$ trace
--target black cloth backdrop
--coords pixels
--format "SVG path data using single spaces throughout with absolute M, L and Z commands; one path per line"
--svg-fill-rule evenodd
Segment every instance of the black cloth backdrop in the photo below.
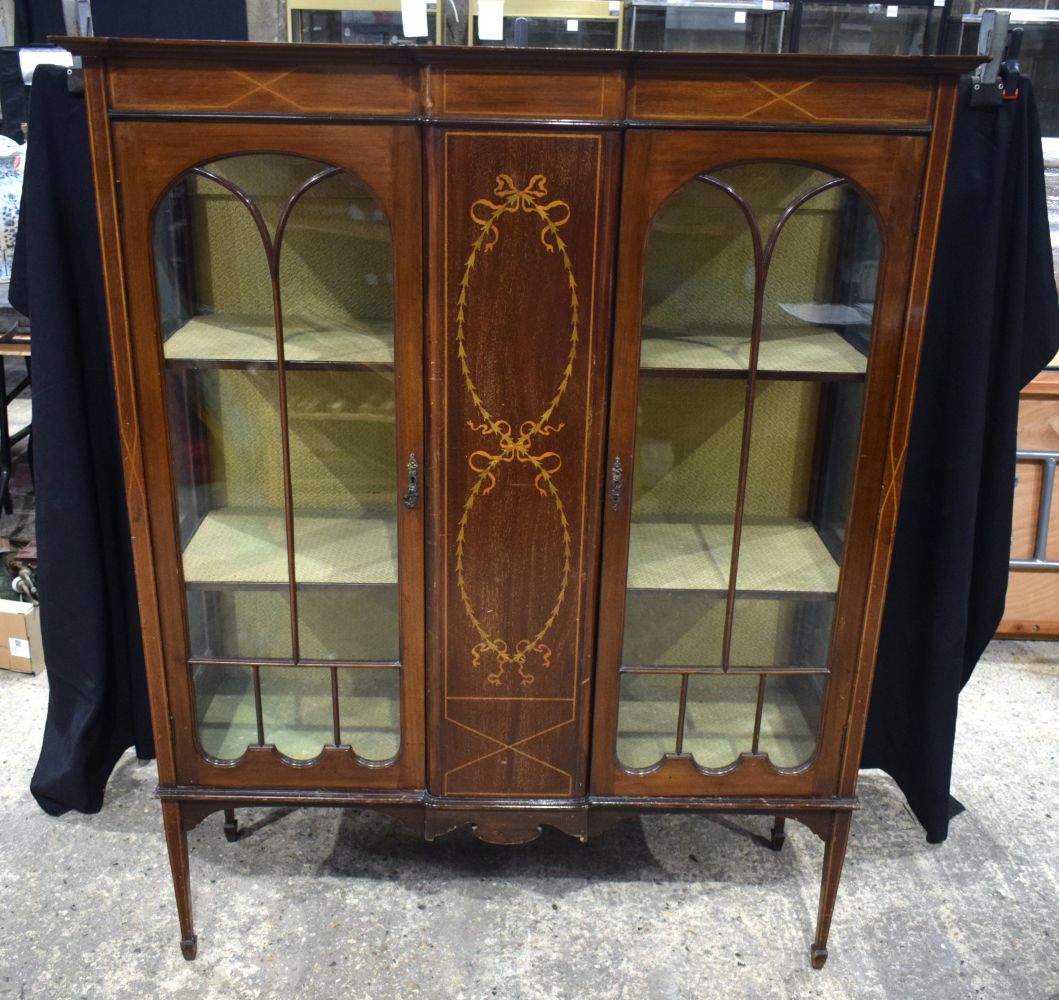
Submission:
M 105 785 L 116 760 L 132 744 L 141 759 L 153 756 L 117 427 L 84 98 L 68 94 L 65 69 L 47 66 L 36 69 L 32 86 L 30 139 L 10 297 L 16 308 L 30 317 L 33 343 L 33 437 L 41 624 L 50 693 L 42 750 L 30 788 L 43 810 L 57 815 L 71 808 L 90 813 L 101 808 Z
M 162 2 L 155 0 L 92 0 L 93 32 L 98 36 L 214 40 L 245 40 L 249 37 L 245 0 L 185 0 Z
M 957 123 L 888 596 L 863 765 L 883 768 L 897 780 L 932 841 L 947 833 L 950 776 L 958 694 L 1000 619 L 1007 580 L 1018 391 L 1059 348 L 1059 312 L 1052 274 L 1037 116 L 1029 82 L 1023 79 L 1020 99 L 990 112 L 967 109 L 965 93 Z M 32 787 L 43 809 L 98 810 L 109 771 L 123 750 L 133 744 L 142 758 L 152 754 L 114 412 L 83 99 L 67 95 L 63 71 L 43 66 L 34 77 L 31 142 L 11 299 L 34 320 L 34 419 L 42 624 L 52 690 L 43 748 Z
M 67 35 L 62 0 L 15 0 L 14 16 L 15 14 L 14 35 L 15 47 L 22 47 L 47 44 L 48 35 Z
M 902 495 L 862 766 L 882 768 L 896 780 L 932 843 L 946 839 L 950 815 L 950 784 L 959 694 L 1000 621 L 1005 601 L 1011 532 L 1019 389 L 1036 375 L 1059 350 L 1059 318 L 1046 207 L 1039 121 L 1029 79 L 1021 78 L 1019 99 L 992 110 L 969 109 L 965 86 L 955 128 Z

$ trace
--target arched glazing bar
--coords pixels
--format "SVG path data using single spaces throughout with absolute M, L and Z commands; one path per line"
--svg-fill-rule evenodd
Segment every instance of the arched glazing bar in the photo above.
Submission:
M 288 583 L 291 631 L 292 659 L 297 663 L 301 658 L 300 631 L 295 561 L 294 512 L 289 430 L 289 413 L 285 359 L 282 294 L 280 284 L 280 259 L 285 231 L 292 211 L 300 199 L 315 186 L 343 172 L 338 167 L 329 167 L 319 171 L 298 185 L 282 207 L 276 226 L 274 239 L 270 234 L 261 210 L 251 195 L 229 179 L 204 167 L 195 167 L 189 172 L 219 185 L 237 198 L 248 210 L 261 238 L 271 279 L 278 377 L 281 452 L 283 469 L 284 515 L 287 551 Z M 335 697 L 333 722 L 336 743 L 341 740 L 337 697 Z M 260 687 L 259 670 L 255 667 L 255 686 Z M 333 676 L 333 684 L 337 692 L 337 678 Z M 259 689 L 256 698 L 260 700 Z
M 868 337 L 881 250 L 874 215 L 850 180 L 808 166 L 772 161 L 733 165 L 697 175 L 664 203 L 652 222 L 647 248 L 630 556 L 618 758 L 631 770 L 651 769 L 668 756 L 690 754 L 707 773 L 735 766 L 739 753 L 768 754 L 777 768 L 803 767 L 814 753 L 841 561 L 850 478 L 863 395 Z M 833 484 L 818 488 L 834 500 L 828 513 L 835 539 L 825 544 L 816 512 L 818 481 L 834 463 L 843 468 Z M 842 303 L 847 272 L 859 269 L 861 315 Z M 837 464 L 826 454 L 835 396 L 841 405 Z M 664 607 L 678 624 L 667 641 L 652 623 Z M 787 565 L 795 550 L 809 558 L 805 575 Z M 710 190 L 712 199 L 694 197 L 693 189 Z M 870 229 L 867 252 L 857 241 Z M 797 715 L 796 733 L 784 729 Z
M 352 747 L 352 755 L 367 766 L 392 761 L 399 747 L 400 656 L 397 640 L 397 588 L 392 271 L 389 219 L 368 188 L 339 168 L 291 154 L 252 154 L 220 159 L 186 171 L 161 200 L 154 216 L 154 248 L 188 609 L 189 658 L 203 753 L 214 762 L 235 762 L 248 747 L 273 745 L 287 759 L 300 763 L 317 757 L 325 745 Z M 366 517 L 382 517 L 383 552 L 375 552 L 375 576 L 358 576 L 367 558 L 337 567 L 321 546 L 358 535 Z M 377 513 L 364 515 L 363 490 Z

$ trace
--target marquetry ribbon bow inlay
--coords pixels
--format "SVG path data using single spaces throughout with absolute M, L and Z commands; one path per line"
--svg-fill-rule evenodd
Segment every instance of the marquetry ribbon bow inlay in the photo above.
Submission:
M 471 650 L 472 666 L 479 667 L 483 655 L 493 656 L 497 669 L 488 675 L 489 683 L 500 685 L 508 664 L 516 666 L 521 687 L 533 684 L 535 675 L 527 668 L 529 654 L 538 654 L 544 667 L 551 665 L 552 649 L 542 640 L 552 627 L 565 598 L 571 572 L 571 534 L 566 512 L 554 479 L 562 466 L 561 456 L 555 451 L 536 452 L 536 439 L 560 432 L 565 424 L 550 422 L 572 378 L 579 337 L 579 303 L 571 259 L 559 229 L 570 220 L 570 205 L 560 200 L 547 201 L 547 179 L 543 174 L 534 175 L 526 186 L 520 188 L 508 173 L 498 175 L 493 193 L 495 200 L 479 199 L 473 202 L 469 213 L 478 230 L 461 277 L 457 308 L 457 353 L 462 376 L 479 419 L 468 421 L 470 428 L 496 441 L 496 447 L 476 450 L 468 456 L 468 465 L 477 477 L 464 504 L 457 532 L 457 586 L 467 614 L 480 640 Z M 516 433 L 509 421 L 496 418 L 485 404 L 472 377 L 466 347 L 466 313 L 472 274 L 481 254 L 494 250 L 500 237 L 499 221 L 503 215 L 521 213 L 536 215 L 541 223 L 540 241 L 546 251 L 560 256 L 570 298 L 570 335 L 566 362 L 558 386 L 538 417 L 521 422 Z M 536 633 L 511 645 L 481 620 L 468 593 L 464 572 L 464 551 L 468 523 L 477 498 L 490 494 L 496 486 L 498 466 L 515 461 L 531 465 L 535 471 L 534 485 L 539 493 L 553 502 L 560 526 L 563 548 L 563 564 L 557 595 L 550 612 Z

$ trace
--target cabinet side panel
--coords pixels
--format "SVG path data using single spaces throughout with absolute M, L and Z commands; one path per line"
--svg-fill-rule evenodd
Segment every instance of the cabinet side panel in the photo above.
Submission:
M 85 60 L 85 86 L 108 316 L 123 467 L 151 713 L 160 783 L 173 784 L 176 775 L 160 630 L 154 559 L 152 548 L 140 416 L 133 373 L 131 330 L 124 278 L 125 269 L 115 184 L 114 158 L 107 114 L 107 85 L 105 64 L 98 59 Z
M 594 591 L 604 342 L 608 307 L 612 138 L 590 134 L 436 132 L 432 149 L 433 285 L 436 445 L 441 466 L 435 498 L 437 600 L 435 609 L 432 699 L 437 732 L 431 771 L 433 792 L 444 795 L 566 797 L 584 791 L 586 766 L 583 718 L 588 692 L 585 671 L 590 640 L 588 595 Z

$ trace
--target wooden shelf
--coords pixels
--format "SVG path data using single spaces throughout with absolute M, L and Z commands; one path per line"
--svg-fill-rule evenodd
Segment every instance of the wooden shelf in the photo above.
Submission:
M 718 521 L 710 523 L 632 523 L 627 586 L 629 590 L 687 590 L 727 592 L 733 532 L 731 522 Z M 738 573 L 738 591 L 780 595 L 801 594 L 834 594 L 838 588 L 838 566 L 812 525 L 796 519 L 770 519 L 758 521 L 744 519 Z
M 758 358 L 759 374 L 784 374 L 863 379 L 867 358 L 834 331 L 806 325 L 785 327 L 770 327 L 764 330 Z M 697 374 L 746 372 L 749 363 L 750 332 L 736 333 L 728 329 L 714 332 L 680 333 L 645 329 L 641 345 L 640 370 L 645 374 L 676 373 Z
M 185 582 L 202 585 L 287 584 L 288 576 L 285 524 L 282 514 L 249 513 L 232 509 L 216 509 L 205 516 L 182 553 Z M 395 521 L 337 516 L 297 516 L 295 522 L 296 577 L 298 585 L 393 585 L 397 583 L 397 542 Z
M 171 335 L 164 343 L 164 355 L 168 363 L 219 365 L 253 363 L 257 368 L 275 364 L 277 359 L 274 327 L 271 317 L 220 315 L 201 315 L 193 318 Z M 353 326 L 340 326 L 324 319 L 295 316 L 284 318 L 284 360 L 293 367 L 302 364 L 324 364 L 340 366 L 393 366 L 393 322 L 366 322 Z

